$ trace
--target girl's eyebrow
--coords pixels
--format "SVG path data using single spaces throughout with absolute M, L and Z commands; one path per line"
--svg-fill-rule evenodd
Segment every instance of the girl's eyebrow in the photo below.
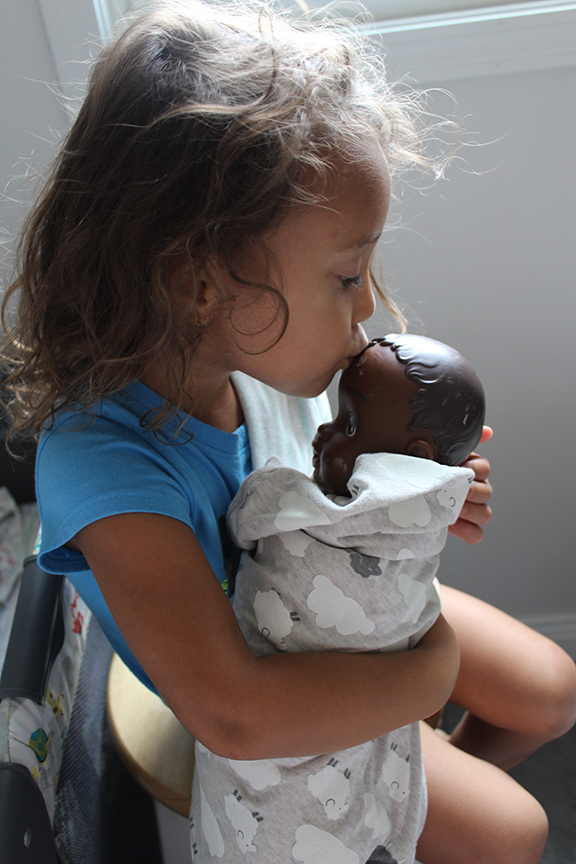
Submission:
M 382 231 L 365 236 L 356 244 L 358 248 L 362 248 L 367 245 L 377 242 L 380 238 L 382 234 Z
M 353 243 L 346 247 L 340 251 L 344 252 L 352 250 L 361 249 L 368 245 L 375 243 L 381 238 L 382 232 L 373 234 L 367 235 L 362 236 L 357 242 Z

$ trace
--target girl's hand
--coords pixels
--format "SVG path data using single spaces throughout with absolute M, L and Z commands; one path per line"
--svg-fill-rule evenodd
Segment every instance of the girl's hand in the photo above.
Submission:
M 489 481 L 490 465 L 487 459 L 473 452 L 463 466 L 470 468 L 475 472 L 475 479 L 472 483 L 467 498 L 457 522 L 449 528 L 449 533 L 471 544 L 481 542 L 483 535 L 483 530 L 482 526 L 488 523 L 492 515 L 492 510 L 488 503 L 492 493 L 492 487 Z M 492 437 L 493 431 L 490 427 L 485 426 L 479 443 L 484 443 Z

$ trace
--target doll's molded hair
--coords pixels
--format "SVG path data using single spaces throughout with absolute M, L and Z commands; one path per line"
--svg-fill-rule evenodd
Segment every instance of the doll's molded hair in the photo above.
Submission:
M 411 428 L 430 432 L 438 448 L 437 462 L 449 465 L 460 465 L 472 451 L 480 439 L 485 418 L 485 399 L 483 387 L 475 371 L 458 351 L 436 340 L 412 334 L 392 334 L 373 342 L 392 347 L 399 361 L 406 365 L 405 375 L 418 385 L 418 390 L 411 402 L 413 413 Z

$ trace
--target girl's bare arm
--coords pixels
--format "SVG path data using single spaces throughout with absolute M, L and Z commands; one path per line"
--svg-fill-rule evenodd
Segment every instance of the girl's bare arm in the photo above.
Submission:
M 365 654 L 329 653 L 286 653 L 254 657 L 244 640 L 231 605 L 209 565 L 193 532 L 180 521 L 153 514 L 130 513 L 101 519 L 80 531 L 73 540 L 87 559 L 113 615 L 131 649 L 163 697 L 187 729 L 214 752 L 238 760 L 332 752 L 375 738 L 393 729 L 433 714 L 448 700 L 458 673 L 458 650 L 454 633 L 441 617 L 415 649 L 406 652 Z

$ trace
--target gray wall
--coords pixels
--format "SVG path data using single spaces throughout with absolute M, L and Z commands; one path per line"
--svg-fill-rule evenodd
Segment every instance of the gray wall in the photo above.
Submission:
M 424 76 L 426 85 L 446 86 L 455 96 L 471 136 L 484 145 L 464 148 L 462 162 L 449 169 L 448 178 L 423 195 L 406 189 L 399 204 L 403 226 L 389 230 L 382 251 L 387 280 L 406 309 L 412 329 L 453 343 L 471 360 L 484 380 L 495 437 L 484 449 L 493 465 L 495 515 L 480 546 L 470 547 L 452 539 L 441 563 L 444 580 L 478 595 L 531 622 L 576 653 L 576 593 L 572 546 L 574 464 L 571 448 L 576 418 L 573 376 L 576 369 L 576 352 L 572 329 L 575 318 L 575 215 L 576 185 L 574 151 L 576 137 L 574 103 L 576 68 L 561 64 L 553 68 L 435 79 L 428 70 Z M 3 0 L 0 12 L 0 183 L 21 174 L 32 149 L 40 163 L 45 162 L 51 131 L 65 127 L 65 114 L 47 84 L 56 74 L 37 0 Z M 0 228 L 11 233 L 19 218 L 17 206 L 4 203 L 0 211 Z M 418 76 L 418 52 L 407 53 L 398 68 Z M 390 330 L 390 325 L 377 319 L 370 328 L 374 335 Z M 453 110 L 443 97 L 438 97 L 438 110 Z M 22 197 L 23 191 L 11 183 L 11 193 Z
M 37 0 L 3 0 L 0 10 L 0 190 L 15 201 L 3 199 L 0 209 L 0 227 L 4 240 L 13 232 L 24 209 L 16 203 L 30 197 L 30 183 L 22 183 L 26 173 L 40 168 L 49 157 L 50 144 L 54 139 L 54 131 L 65 128 L 65 113 L 49 86 L 55 80 L 56 72 Z M 30 159 L 32 152 L 36 157 Z
M 488 419 L 496 431 L 493 440 L 481 449 L 492 462 L 494 516 L 481 545 L 470 548 L 452 538 L 442 560 L 441 579 L 477 595 L 526 620 L 561 643 L 576 656 L 576 576 L 573 553 L 576 470 L 571 447 L 576 441 L 576 341 L 573 334 L 576 317 L 576 178 L 574 152 L 576 137 L 576 69 L 572 67 L 440 82 L 453 92 L 474 138 L 486 146 L 465 148 L 462 156 L 469 164 L 453 165 L 446 179 L 425 195 L 409 191 L 399 203 L 404 227 L 391 230 L 383 249 L 384 271 L 414 330 L 453 344 L 473 363 L 483 380 L 487 394 Z M 391 327 L 380 319 L 370 324 L 374 336 Z

